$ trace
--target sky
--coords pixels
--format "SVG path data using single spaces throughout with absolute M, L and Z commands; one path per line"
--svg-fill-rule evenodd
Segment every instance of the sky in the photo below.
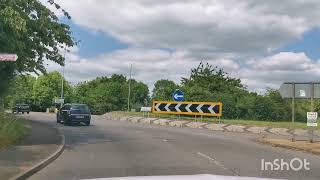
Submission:
M 43 0 L 44 4 L 54 11 L 60 17 L 61 21 L 70 25 L 74 37 L 81 42 L 77 47 L 73 47 L 66 55 L 67 60 L 65 70 L 66 79 L 74 84 L 101 76 L 109 76 L 115 73 L 128 75 L 131 63 L 133 66 L 133 78 L 146 83 L 151 90 L 155 82 L 160 79 L 168 79 L 180 83 L 181 77 L 189 77 L 190 69 L 195 67 L 201 62 L 207 62 L 222 68 L 232 76 L 240 78 L 250 91 L 262 92 L 267 88 L 279 88 L 282 82 L 289 81 L 319 81 L 320 77 L 320 10 L 320 0 L 314 0 L 222 0 L 163 0 L 159 1 L 151 0 L 110 0 L 106 1 L 96 0 L 57 0 L 55 1 L 71 14 L 72 20 L 66 20 L 61 13 L 48 4 Z M 48 62 L 48 71 L 61 70 L 62 68 L 52 62 Z

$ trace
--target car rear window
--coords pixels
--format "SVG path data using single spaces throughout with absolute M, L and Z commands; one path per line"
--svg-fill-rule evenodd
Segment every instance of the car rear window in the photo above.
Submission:
M 79 111 L 84 112 L 89 112 L 89 110 L 88 106 L 84 105 L 72 105 L 71 110 Z

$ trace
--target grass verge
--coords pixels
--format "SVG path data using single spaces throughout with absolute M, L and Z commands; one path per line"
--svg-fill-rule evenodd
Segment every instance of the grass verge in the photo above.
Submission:
M 29 128 L 25 127 L 23 123 L 17 118 L 11 115 L 0 112 L 0 149 L 12 144 L 16 143 L 27 135 L 28 135 L 30 131 Z
M 213 123 L 232 124 L 236 125 L 257 126 L 261 126 L 279 128 L 288 128 L 288 129 L 292 128 L 292 123 L 290 122 L 286 122 L 266 121 L 251 120 L 225 119 L 219 119 L 215 117 L 204 117 L 202 118 L 198 116 L 197 118 L 190 116 L 180 116 L 180 117 L 176 115 L 157 114 L 149 113 L 149 117 L 164 118 L 179 120 L 195 121 L 202 122 Z M 130 112 L 116 111 L 115 114 L 120 114 L 130 116 L 143 116 L 143 112 Z M 295 122 L 295 128 L 300 129 L 306 129 L 308 128 L 306 124 L 306 123 L 299 122 Z M 320 126 L 319 126 L 314 129 L 320 129 Z M 147 113 L 145 113 L 145 117 L 147 117 Z
M 308 141 L 298 141 L 292 142 L 291 140 L 281 139 L 269 139 L 263 138 L 265 139 L 261 139 L 258 141 L 265 144 L 269 144 L 277 147 L 281 147 L 291 149 L 299 150 L 313 153 L 318 154 L 320 154 L 320 144 L 318 143 L 311 143 Z

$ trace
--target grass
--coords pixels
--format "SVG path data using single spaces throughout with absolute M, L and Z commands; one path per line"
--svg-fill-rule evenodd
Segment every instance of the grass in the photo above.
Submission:
M 29 128 L 25 127 L 23 123 L 17 118 L 11 115 L 10 115 L 0 112 L 0 149 L 12 144 L 16 143 L 23 138 L 30 132 Z
M 277 147 L 281 147 L 285 148 L 292 149 L 300 150 L 310 152 L 317 154 L 320 154 L 320 144 L 318 143 L 311 143 L 308 141 L 298 141 L 292 142 L 291 140 L 281 139 L 260 139 L 259 142 L 267 144 L 270 144 Z
M 278 128 L 286 128 L 290 129 L 292 127 L 291 122 L 287 122 L 267 121 L 249 120 L 233 119 L 219 119 L 215 117 L 204 117 L 202 118 L 198 116 L 196 119 L 194 116 L 183 116 L 164 114 L 157 114 L 149 113 L 149 117 L 165 118 L 172 119 L 181 120 L 194 121 L 212 123 L 232 124 L 236 125 L 257 126 L 275 127 Z M 128 112 L 116 111 L 115 114 L 119 114 L 131 116 L 143 116 L 143 112 Z M 307 129 L 308 128 L 306 124 L 306 123 L 299 122 L 295 122 L 295 128 L 303 129 Z M 319 125 L 316 129 L 320 129 Z M 145 118 L 147 115 L 147 113 L 145 113 Z

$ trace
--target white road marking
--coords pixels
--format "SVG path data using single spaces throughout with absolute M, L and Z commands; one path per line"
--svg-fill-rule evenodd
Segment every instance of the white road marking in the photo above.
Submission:
M 213 158 L 203 153 L 199 152 L 197 152 L 198 155 L 209 160 L 215 164 L 216 165 L 228 172 L 234 175 L 235 175 L 235 172 L 232 171 L 228 169 L 223 165 L 219 162 Z

